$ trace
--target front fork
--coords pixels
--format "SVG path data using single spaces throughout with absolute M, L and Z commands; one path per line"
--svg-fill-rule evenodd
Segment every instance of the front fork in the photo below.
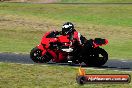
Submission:
M 38 44 L 40 45 L 36 45 L 38 46 L 36 47 L 42 51 L 42 57 L 47 51 L 42 44 Z
M 59 62 L 59 58 L 58 58 L 56 53 L 52 50 L 46 48 L 44 45 L 40 44 L 36 46 L 38 47 L 38 49 L 42 50 L 42 56 L 43 56 L 47 53 L 45 52 L 49 52 L 53 58 L 52 59 L 53 62 Z

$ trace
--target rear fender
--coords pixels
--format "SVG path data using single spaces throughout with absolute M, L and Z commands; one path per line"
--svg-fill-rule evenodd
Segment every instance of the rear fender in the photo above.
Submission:
M 108 44 L 108 40 L 106 39 L 99 38 L 95 38 L 93 41 L 94 48 L 101 46 L 106 45 Z

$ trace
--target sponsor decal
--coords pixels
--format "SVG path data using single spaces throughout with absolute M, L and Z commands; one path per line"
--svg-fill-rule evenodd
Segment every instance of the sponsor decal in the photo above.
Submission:
M 94 83 L 130 83 L 131 79 L 130 75 L 128 74 L 86 74 L 84 68 L 83 70 L 80 66 L 79 70 L 79 74 L 78 72 L 76 79 L 78 84 Z

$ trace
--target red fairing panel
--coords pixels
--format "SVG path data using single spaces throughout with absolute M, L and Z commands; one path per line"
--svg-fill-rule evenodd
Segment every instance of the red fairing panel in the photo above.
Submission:
M 60 51 L 56 52 L 55 52 L 51 50 L 49 52 L 54 58 L 51 60 L 54 62 L 58 62 L 56 63 L 63 61 L 65 59 L 67 59 L 67 54 L 63 52 Z
M 38 49 L 42 50 L 42 55 L 44 55 L 47 51 L 41 44 L 37 46 L 38 48 Z

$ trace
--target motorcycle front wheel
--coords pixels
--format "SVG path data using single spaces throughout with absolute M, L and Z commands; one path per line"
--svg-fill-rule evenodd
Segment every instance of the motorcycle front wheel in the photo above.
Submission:
M 42 54 L 42 50 L 41 50 L 36 47 L 32 49 L 30 53 L 30 57 L 34 62 L 39 63 L 45 63 L 50 61 L 51 60 L 51 56 L 47 51 L 43 57 Z

